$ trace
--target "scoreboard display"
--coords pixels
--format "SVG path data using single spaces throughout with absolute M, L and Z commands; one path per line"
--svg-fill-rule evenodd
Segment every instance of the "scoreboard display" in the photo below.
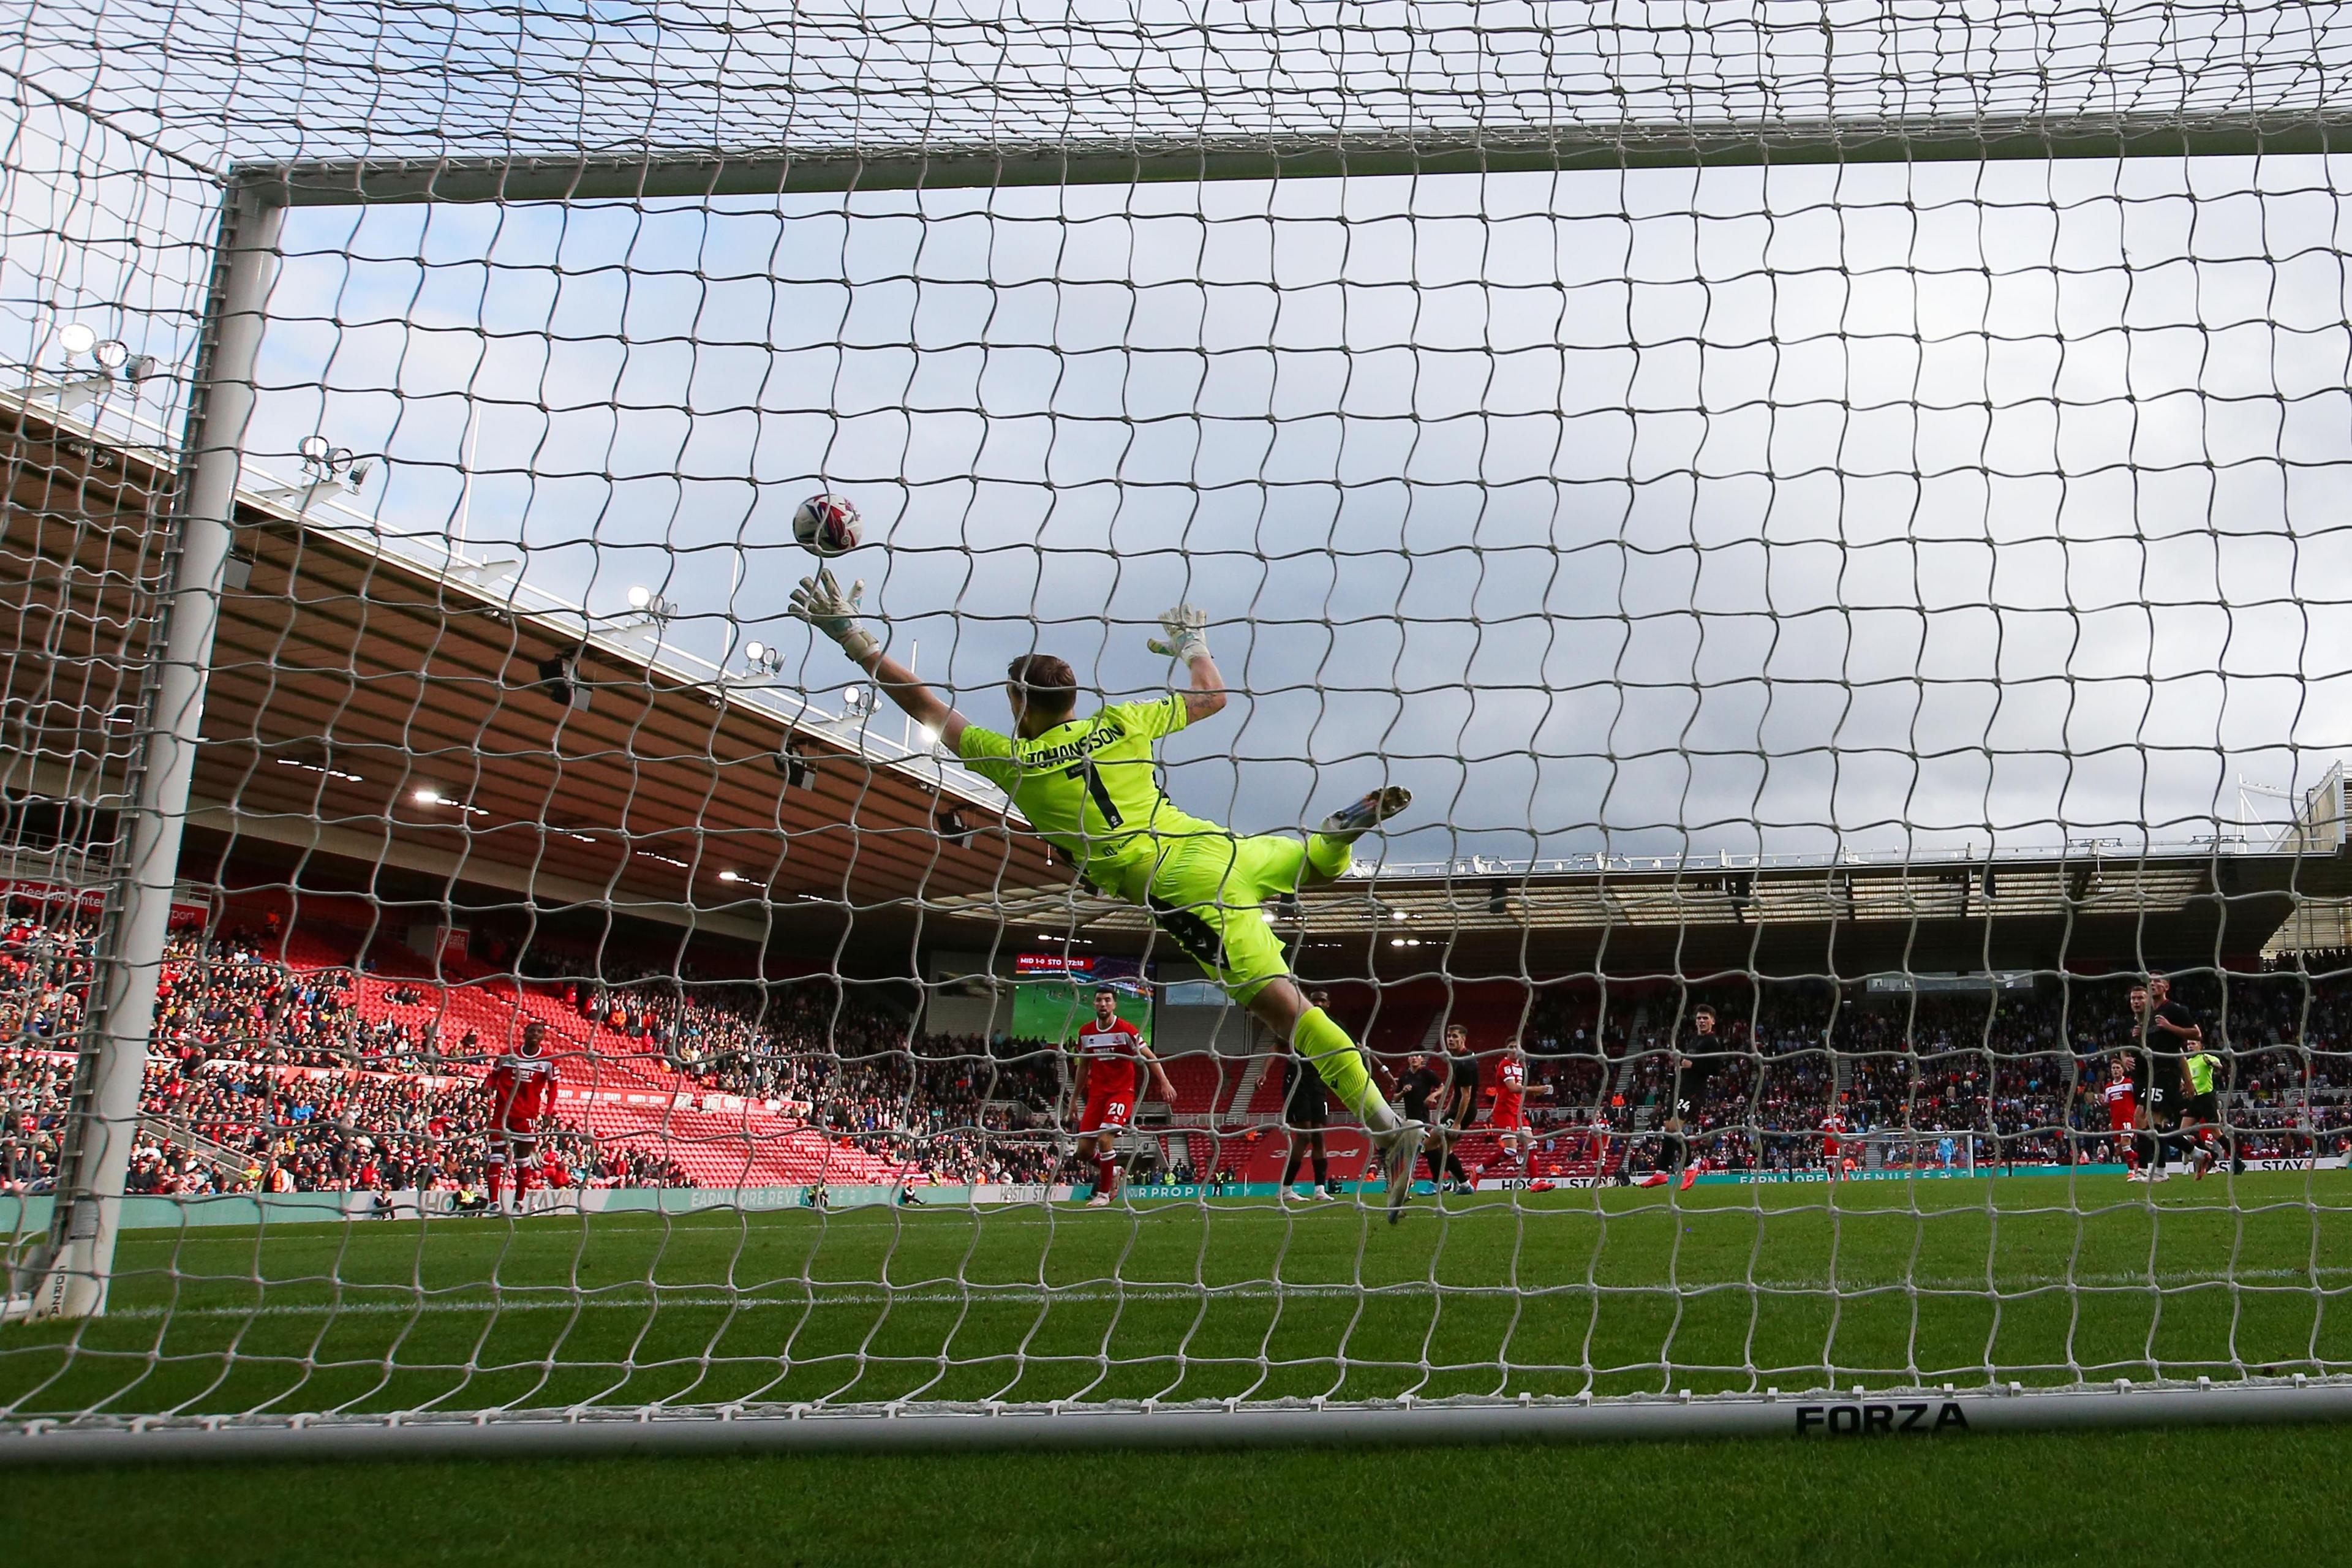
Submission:
M 1151 1038 L 1151 1002 L 1149 982 L 1134 959 L 1059 953 L 1028 952 L 1015 954 L 1012 1037 L 1066 1045 L 1093 1013 L 1095 990 L 1105 984 L 1118 991 L 1118 1013 L 1139 1028 L 1147 1042 Z

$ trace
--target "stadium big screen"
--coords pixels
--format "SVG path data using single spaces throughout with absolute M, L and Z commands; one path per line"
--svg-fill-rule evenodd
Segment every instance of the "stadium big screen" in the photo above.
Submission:
M 1023 953 L 1016 955 L 1010 1032 L 1016 1037 L 1066 1045 L 1074 1038 L 1079 1027 L 1096 1014 L 1097 990 L 1108 985 L 1117 993 L 1116 1016 L 1134 1025 L 1148 1044 L 1151 1037 L 1151 994 L 1137 963 L 1128 960 L 1063 957 L 1055 953 Z

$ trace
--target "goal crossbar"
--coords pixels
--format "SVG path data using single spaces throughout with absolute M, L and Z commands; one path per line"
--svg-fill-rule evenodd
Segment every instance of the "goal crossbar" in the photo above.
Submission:
M 835 192 L 1673 168 L 2058 159 L 2315 155 L 2352 145 L 2352 116 L 2300 113 L 2221 117 L 2071 116 L 1915 122 L 1854 120 L 1682 125 L 1561 126 L 1328 138 L 1215 137 L 1181 140 L 797 152 L 774 146 L 706 153 L 239 163 L 228 179 L 258 200 L 284 205 L 665 199 Z

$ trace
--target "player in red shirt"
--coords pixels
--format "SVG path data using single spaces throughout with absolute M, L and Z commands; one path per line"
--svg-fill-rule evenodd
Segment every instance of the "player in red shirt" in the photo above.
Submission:
M 1841 1174 L 1842 1141 L 1846 1129 L 1842 1114 L 1833 1110 L 1823 1119 L 1822 1125 L 1822 1147 L 1823 1162 L 1830 1180 L 1837 1181 Z
M 1528 1097 L 1548 1097 L 1554 1091 L 1549 1084 L 1528 1084 L 1528 1060 L 1522 1045 L 1515 1040 L 1506 1050 L 1497 1064 L 1489 1126 L 1498 1133 L 1504 1154 L 1519 1160 L 1524 1173 L 1537 1140 L 1528 1121 L 1525 1101 Z
M 1128 1129 L 1135 1112 L 1143 1068 L 1148 1068 L 1159 1096 L 1171 1103 L 1176 1096 L 1172 1086 L 1135 1026 L 1117 1015 L 1117 989 L 1104 984 L 1095 992 L 1095 1015 L 1076 1031 L 1077 1068 L 1073 1103 L 1084 1106 L 1078 1120 L 1077 1156 L 1095 1167 L 1097 1180 L 1087 1206 L 1108 1206 L 1118 1181 L 1115 1152 L 1118 1136 Z
M 558 1076 L 556 1064 L 545 1054 L 545 1025 L 535 1021 L 526 1024 L 516 1051 L 499 1058 L 484 1082 L 493 1102 L 485 1173 L 489 1211 L 499 1210 L 508 1165 L 512 1163 L 515 1205 L 520 1210 L 532 1184 L 540 1121 L 553 1109 Z
M 2123 1152 L 2127 1169 L 2126 1181 L 2145 1180 L 2139 1163 L 2137 1143 L 2139 1125 L 2137 1086 L 2133 1071 L 2132 1052 L 2119 1049 L 2111 1056 L 2104 1095 L 2111 1131 Z

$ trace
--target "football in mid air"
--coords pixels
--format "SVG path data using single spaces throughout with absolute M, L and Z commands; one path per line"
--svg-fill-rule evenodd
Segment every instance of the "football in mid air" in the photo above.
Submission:
M 839 555 L 856 548 L 861 541 L 860 516 L 855 505 L 845 497 L 822 492 L 804 500 L 796 510 L 793 522 L 795 535 L 800 544 L 824 558 Z

